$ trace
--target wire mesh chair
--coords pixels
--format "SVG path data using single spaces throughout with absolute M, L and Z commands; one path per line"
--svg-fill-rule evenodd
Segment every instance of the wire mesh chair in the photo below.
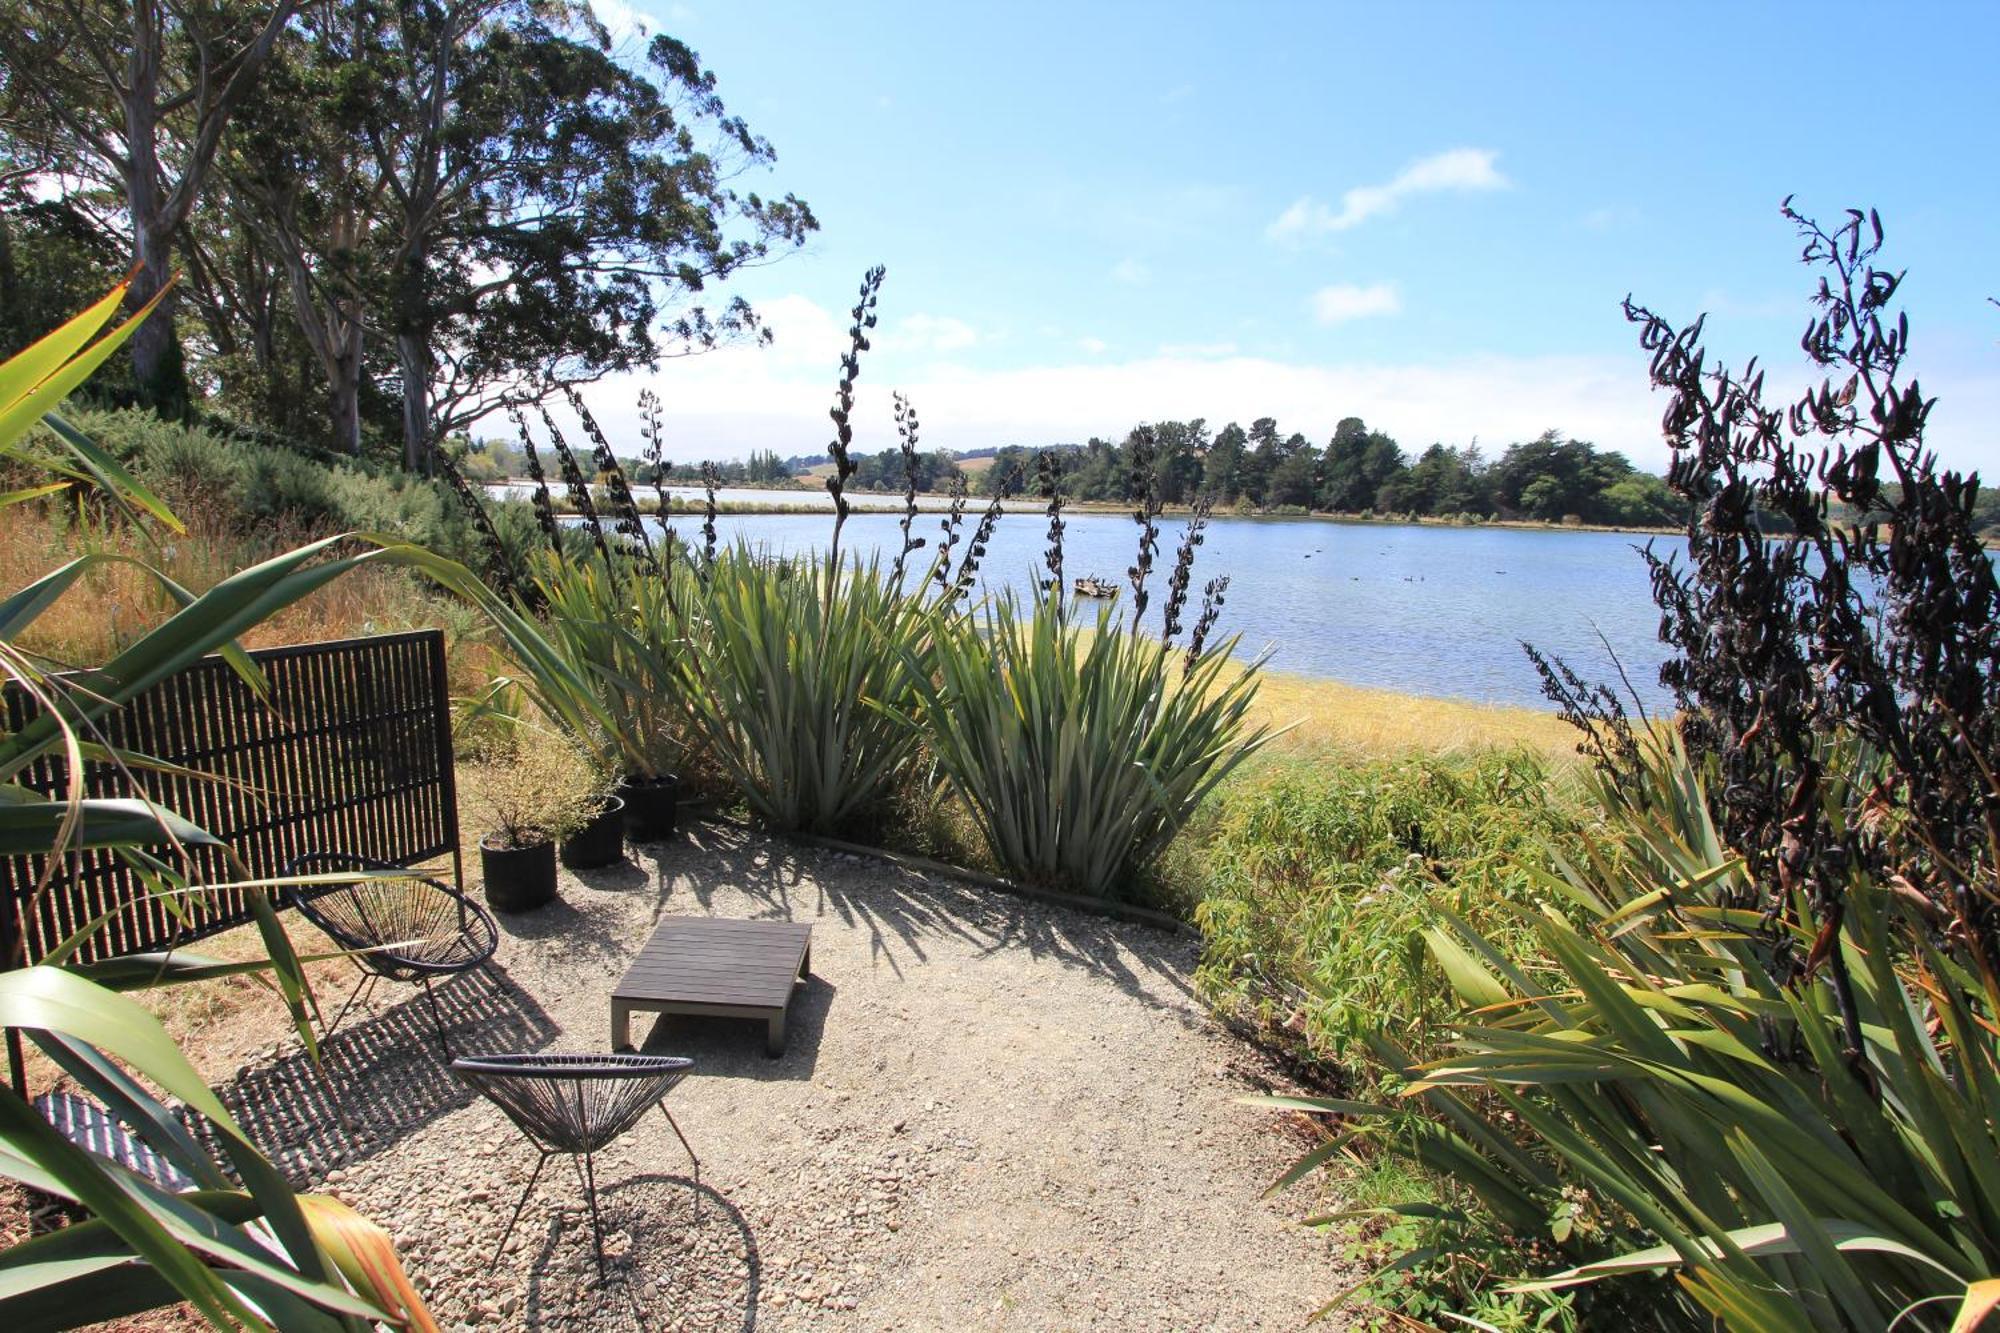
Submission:
M 665 1095 L 689 1073 L 694 1062 L 689 1058 L 632 1054 L 577 1054 L 543 1053 L 487 1055 L 454 1059 L 451 1070 L 483 1096 L 494 1102 L 542 1154 L 493 1253 L 498 1260 L 550 1156 L 570 1154 L 590 1208 L 597 1265 L 601 1277 L 604 1269 L 603 1234 L 595 1193 L 593 1154 L 629 1130 L 650 1106 L 659 1106 L 693 1164 L 696 1187 L 700 1181 L 700 1161 L 664 1103 Z
M 363 974 L 324 1033 L 330 1035 L 353 1005 L 382 978 L 421 984 L 436 1025 L 440 1049 L 451 1058 L 442 1015 L 430 982 L 480 967 L 493 957 L 499 939 L 497 923 L 485 909 L 451 886 L 395 865 L 344 853 L 314 853 L 292 862 L 288 875 L 328 874 L 356 871 L 389 872 L 388 877 L 359 879 L 343 884 L 296 886 L 287 891 L 288 901 L 309 921 L 343 949 L 360 950 L 351 956 Z

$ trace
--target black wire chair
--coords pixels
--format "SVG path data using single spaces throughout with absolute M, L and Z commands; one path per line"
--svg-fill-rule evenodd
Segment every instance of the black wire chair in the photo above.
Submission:
M 450 1058 L 443 1015 L 431 990 L 431 981 L 480 968 L 492 958 L 500 939 L 496 922 L 485 909 L 445 883 L 394 865 L 344 853 L 316 853 L 295 860 L 286 873 L 300 875 L 368 871 L 387 875 L 327 885 L 294 886 L 287 891 L 287 901 L 342 949 L 357 950 L 351 957 L 363 974 L 324 1033 L 330 1036 L 354 1004 L 382 978 L 421 985 L 436 1024 L 440 1048 Z
M 570 1154 L 589 1204 L 599 1277 L 604 1271 L 603 1232 L 595 1195 L 593 1154 L 632 1128 L 648 1108 L 657 1105 L 692 1160 L 699 1207 L 700 1162 L 663 1100 L 694 1066 L 689 1058 L 635 1054 L 576 1054 L 542 1053 L 487 1055 L 454 1059 L 450 1069 L 474 1089 L 497 1105 L 542 1154 L 493 1253 L 498 1260 L 550 1156 Z

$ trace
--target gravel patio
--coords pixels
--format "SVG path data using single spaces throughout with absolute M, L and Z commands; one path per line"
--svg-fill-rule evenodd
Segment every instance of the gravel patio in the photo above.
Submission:
M 493 1106 L 470 1095 L 441 1064 L 421 997 L 388 984 L 326 1044 L 326 1071 L 344 1106 L 334 1108 L 292 1040 L 259 1034 L 221 1093 L 252 1134 L 301 1180 L 340 1195 L 390 1228 L 445 1328 L 1295 1329 L 1341 1277 L 1328 1245 L 1293 1220 L 1309 1205 L 1304 1192 L 1267 1202 L 1260 1194 L 1302 1145 L 1281 1122 L 1234 1099 L 1284 1082 L 1256 1053 L 1212 1024 L 1190 992 L 1194 939 L 1019 899 L 866 858 L 805 848 L 710 824 L 604 872 L 565 873 L 558 904 L 502 923 L 498 991 L 485 978 L 459 978 L 440 990 L 456 1051 L 606 1049 L 610 990 L 663 913 L 812 922 L 814 979 L 794 1000 L 787 1054 L 767 1060 L 759 1022 L 640 1017 L 634 1031 L 649 1051 L 693 1056 L 697 1070 L 668 1100 L 703 1163 L 699 1188 L 666 1120 L 655 1113 L 596 1161 L 612 1273 L 597 1280 L 581 1192 L 565 1161 L 552 1161 L 503 1255 L 491 1253 L 536 1156 Z

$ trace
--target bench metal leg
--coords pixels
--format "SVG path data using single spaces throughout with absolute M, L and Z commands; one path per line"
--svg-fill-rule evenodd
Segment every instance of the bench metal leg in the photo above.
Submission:
M 592 1222 L 594 1248 L 597 1268 L 600 1279 L 604 1276 L 605 1265 L 603 1242 L 603 1234 L 594 1185 L 594 1165 L 591 1153 L 581 1154 L 582 1161 L 578 1163 L 576 1155 L 572 1155 L 573 1165 L 577 1167 L 579 1178 L 584 1187 Z
M 338 1012 L 331 1024 L 323 1024 L 321 1035 L 322 1039 L 330 1038 L 353 1006 L 363 995 L 364 988 L 371 997 L 374 984 L 380 980 L 379 975 L 371 972 L 364 971 Z
M 622 1051 L 631 1048 L 630 1033 L 631 1006 L 627 1003 L 614 998 L 611 1003 L 611 1046 L 614 1051 Z
M 766 1054 L 768 1058 L 777 1058 L 783 1055 L 786 1044 L 786 1009 L 780 1008 L 769 1020 L 767 1033 Z

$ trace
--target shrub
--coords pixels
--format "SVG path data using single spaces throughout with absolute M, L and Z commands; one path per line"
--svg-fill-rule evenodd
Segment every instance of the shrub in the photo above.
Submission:
M 1585 731 L 1609 836 L 1543 883 L 1579 917 L 1521 910 L 1536 956 L 1522 965 L 1510 940 L 1450 917 L 1425 940 L 1462 1004 L 1454 1052 L 1423 1062 L 1379 1038 L 1381 1059 L 1439 1119 L 1381 1108 L 1414 1158 L 1477 1196 L 1467 1220 L 1557 1242 L 1570 1266 L 1517 1284 L 1519 1290 L 1610 1284 L 1616 1298 L 1649 1273 L 1675 1276 L 1640 1292 L 1645 1318 L 1662 1326 L 1743 1330 L 1974 1328 L 2000 1298 L 2000 918 L 1994 812 L 2000 809 L 2000 581 L 1974 530 L 1977 478 L 1938 472 L 1922 438 L 1931 402 L 1901 372 L 1909 331 L 1892 307 L 1902 274 L 1875 268 L 1881 224 L 1858 210 L 1831 233 L 1787 209 L 1821 278 L 1803 348 L 1828 378 L 1786 408 L 1766 405 L 1761 371 L 1732 374 L 1707 362 L 1699 323 L 1678 329 L 1630 302 L 1658 386 L 1669 390 L 1670 486 L 1690 510 L 1686 563 L 1648 556 L 1672 658 L 1660 673 L 1682 707 L 1670 733 L 1632 727 L 1614 694 L 1536 656 L 1550 694 Z M 1889 522 L 1844 531 L 1828 519 L 1834 501 Z M 1360 1104 L 1297 1099 L 1288 1104 L 1368 1116 Z
M 1509 907 L 1531 901 L 1537 872 L 1575 844 L 1582 814 L 1540 759 L 1523 751 L 1454 758 L 1410 757 L 1284 768 L 1273 781 L 1231 793 L 1223 802 L 1215 834 L 1203 852 L 1208 871 L 1196 917 L 1207 941 L 1197 985 L 1208 1002 L 1300 1041 L 1312 1057 L 1348 1061 L 1363 1054 L 1369 1037 L 1381 1031 L 1430 1055 L 1452 1008 L 1442 977 L 1423 947 L 1423 932 L 1453 914 L 1495 934 L 1516 957 L 1528 935 Z
M 1500 942 L 1459 919 L 1427 932 L 1427 943 L 1465 1008 L 1456 1052 L 1421 1065 L 1382 1045 L 1450 1129 L 1425 1120 L 1410 1126 L 1409 1150 L 1430 1169 L 1469 1185 L 1486 1211 L 1526 1238 L 1556 1243 L 1573 1262 L 1524 1286 L 1551 1290 L 1672 1269 L 1683 1274 L 1679 1292 L 1654 1286 L 1647 1303 L 1655 1320 L 1695 1329 L 1717 1320 L 1734 1329 L 1944 1329 L 1973 1285 L 2000 1270 L 1999 1046 L 1978 980 L 1933 947 L 1897 943 L 1898 896 L 1858 875 L 1849 887 L 1847 930 L 1830 945 L 1846 954 L 1853 989 L 1839 995 L 1830 969 L 1791 987 L 1770 980 L 1761 914 L 1714 904 L 1745 887 L 1746 864 L 1726 849 L 1707 812 L 1705 782 L 1676 742 L 1656 747 L 1621 789 L 1599 788 L 1613 840 L 1547 883 L 1584 916 L 1581 929 L 1554 912 L 1519 912 L 1547 964 L 1517 968 Z M 1858 772 L 1858 754 L 1829 752 L 1829 768 Z M 1844 1041 L 1850 1005 L 1865 1036 L 1858 1050 Z M 1812 948 L 1812 931 L 1791 926 L 1797 948 Z M 1537 1151 L 1512 1146 L 1519 1128 L 1532 1134 Z
M 896 719 L 915 711 L 917 679 L 930 671 L 933 609 L 892 584 L 874 560 L 840 567 L 821 560 L 767 560 L 738 544 L 708 566 L 693 609 L 695 648 L 680 657 L 680 688 L 705 752 L 725 772 L 761 822 L 774 829 L 827 834 L 858 829 L 879 815 L 918 750 L 919 736 Z
M 140 478 L 212 525 L 232 525 L 248 534 L 276 530 L 298 534 L 356 530 L 389 534 L 456 560 L 480 564 L 489 559 L 456 503 L 438 482 L 308 450 L 227 436 L 211 428 L 166 421 L 145 410 L 75 412 L 76 425 L 101 443 Z M 497 505 L 495 521 L 511 551 L 519 552 L 532 521 L 523 504 Z
M 483 832 L 502 848 L 522 849 L 566 838 L 585 825 L 603 806 L 609 787 L 605 774 L 565 740 L 514 731 L 511 744 L 501 748 L 470 785 L 474 803 L 487 827 Z
M 592 682 L 611 724 L 600 733 L 578 738 L 606 766 L 649 781 L 680 772 L 689 729 L 682 700 L 686 630 L 680 606 L 701 596 L 699 587 L 683 563 L 670 560 L 664 568 L 621 557 L 608 562 L 592 551 L 561 560 L 542 558 L 531 585 L 553 643 L 558 646 L 579 677 Z
M 1026 881 L 1105 897 L 1128 893 L 1210 790 L 1271 737 L 1261 725 L 1245 735 L 1245 716 L 1260 679 L 1255 667 L 1219 681 L 1235 640 L 1193 648 L 1187 659 L 1160 640 L 1114 623 L 1106 607 L 1087 631 L 1062 597 L 1043 593 L 1025 614 L 1011 592 L 994 600 L 982 622 L 964 618 L 940 627 L 936 674 L 918 674 L 916 686 L 923 699 L 920 727 L 950 788 L 968 807 L 992 857 L 1005 872 Z

